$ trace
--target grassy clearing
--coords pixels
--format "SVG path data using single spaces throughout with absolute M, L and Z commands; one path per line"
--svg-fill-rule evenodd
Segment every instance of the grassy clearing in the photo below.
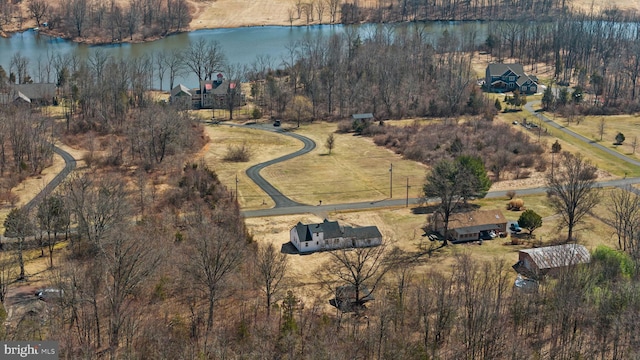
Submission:
M 61 156 L 54 154 L 52 165 L 44 169 L 40 175 L 30 177 L 21 182 L 15 187 L 11 189 L 11 192 L 19 196 L 19 200 L 15 207 L 20 207 L 24 205 L 29 201 L 47 185 L 65 166 L 64 161 Z M 0 206 L 0 234 L 4 234 L 4 221 L 11 209 L 11 205 L 6 205 Z
M 586 116 L 579 124 L 575 121 L 569 123 L 568 119 L 560 116 L 556 116 L 556 122 L 575 132 L 615 151 L 635 159 L 640 159 L 637 153 L 640 148 L 640 120 L 637 116 L 631 115 L 614 115 L 610 116 Z M 625 135 L 625 140 L 623 144 L 619 146 L 613 145 L 616 136 L 620 132 Z M 605 120 L 603 135 L 601 141 L 599 128 L 601 119 Z M 638 146 L 635 154 L 632 145 L 634 136 L 637 140 Z M 553 118 L 553 113 L 546 113 L 546 117 Z
M 321 199 L 324 204 L 382 200 L 390 197 L 390 168 L 393 163 L 393 198 L 406 198 L 407 178 L 410 186 L 409 197 L 418 197 L 426 172 L 426 167 L 418 163 L 404 159 L 399 155 L 373 144 L 372 139 L 348 134 L 334 134 L 335 146 L 330 156 L 324 145 L 328 135 L 336 130 L 336 124 L 328 123 L 317 123 L 303 126 L 295 131 L 314 140 L 318 146 L 311 153 L 267 168 L 263 172 L 263 176 L 286 195 L 299 202 L 317 205 Z
M 613 156 L 590 145 L 576 139 L 553 127 L 542 124 L 542 131 L 536 129 L 528 130 L 522 127 L 519 127 L 533 138 L 546 144 L 550 149 L 551 144 L 557 140 L 561 145 L 563 150 L 573 153 L 579 153 L 596 165 L 600 169 L 609 173 L 617 177 L 627 176 L 632 177 L 640 176 L 640 168 L 619 160 Z M 539 123 L 538 119 L 532 114 L 523 108 L 523 111 L 502 113 L 497 116 L 496 121 L 502 121 L 510 123 L 517 120 L 520 124 L 524 118 L 537 124 Z M 548 118 L 553 119 L 553 114 L 544 113 Z M 550 162 L 551 154 L 547 154 Z M 532 98 L 528 101 L 532 101 L 536 98 Z M 495 98 L 500 95 L 494 95 Z M 638 133 L 640 136 L 640 128 Z M 611 136 L 615 137 L 615 133 Z M 533 108 L 540 108 L 538 106 Z
M 293 138 L 264 131 L 245 128 L 209 125 L 204 128 L 210 139 L 209 146 L 204 155 L 205 163 L 216 172 L 221 182 L 230 190 L 235 191 L 236 184 L 235 180 L 237 175 L 238 199 L 242 208 L 247 209 L 268 208 L 274 205 L 271 199 L 252 181 L 246 175 L 246 169 L 256 164 L 282 156 L 302 148 L 302 143 Z M 222 161 L 229 146 L 237 146 L 245 144 L 250 148 L 251 157 L 249 162 L 239 163 Z
M 508 266 L 516 262 L 518 250 L 541 244 L 548 244 L 551 240 L 567 236 L 564 230 L 558 231 L 558 219 L 546 203 L 546 195 L 523 197 L 526 207 L 535 211 L 543 217 L 543 226 L 534 232 L 535 240 L 522 240 L 520 245 L 511 245 L 510 237 L 484 241 L 482 245 L 475 243 L 456 244 L 439 250 L 430 258 L 425 255 L 424 264 L 415 269 L 418 275 L 434 270 L 439 271 L 449 271 L 455 262 L 455 254 L 468 253 L 476 260 L 493 262 L 504 261 Z M 407 251 L 416 251 L 419 244 L 426 241 L 422 236 L 422 228 L 426 222 L 426 214 L 413 214 L 410 208 L 390 209 L 328 214 L 329 219 L 338 221 L 342 224 L 357 226 L 377 225 L 388 243 Z M 289 241 L 289 230 L 299 221 L 305 223 L 321 221 L 322 218 L 312 215 L 300 215 L 263 218 L 250 218 L 246 220 L 247 225 L 256 240 L 261 243 L 270 242 L 278 247 Z M 577 233 L 581 242 L 592 251 L 598 245 L 617 246 L 613 229 L 601 220 L 608 215 L 609 190 L 604 190 L 602 194 L 603 203 L 597 206 L 593 212 L 596 216 L 588 216 L 584 224 L 579 227 Z M 328 253 L 317 253 L 303 256 L 290 255 L 292 276 L 302 283 L 313 287 L 317 280 L 315 275 L 331 257 Z M 521 212 L 506 211 L 507 198 L 500 199 L 484 199 L 474 202 L 483 209 L 500 209 L 508 220 L 517 220 Z

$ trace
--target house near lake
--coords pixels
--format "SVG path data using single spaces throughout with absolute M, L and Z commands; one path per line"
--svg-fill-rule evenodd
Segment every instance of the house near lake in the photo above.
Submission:
M 56 95 L 56 85 L 52 83 L 32 83 L 30 84 L 12 84 L 1 89 L 0 90 L 0 105 L 19 104 L 29 104 L 33 105 L 37 104 L 42 105 L 48 105 L 54 102 Z
M 535 279 L 539 279 L 547 275 L 551 276 L 555 276 L 563 270 L 576 265 L 589 263 L 591 259 L 589 251 L 583 245 L 575 244 L 564 244 L 562 245 L 551 246 L 529 249 L 524 249 L 519 251 L 519 261 L 513 265 L 514 270 L 525 277 Z
M 322 223 L 310 224 L 303 224 L 299 221 L 290 231 L 290 240 L 300 253 L 310 253 L 318 251 L 337 250 L 335 249 L 368 247 L 377 246 L 382 244 L 382 236 L 379 230 L 376 226 L 357 227 L 344 226 L 340 226 L 337 221 L 328 221 L 326 218 Z
M 224 78 L 222 74 L 218 73 L 215 80 L 204 80 L 199 82 L 199 88 L 190 89 L 180 83 L 171 90 L 170 103 L 184 109 L 225 109 L 229 107 L 229 101 L 233 101 L 233 106 L 237 107 L 246 103 L 245 95 L 241 91 L 239 84 L 230 81 Z
M 538 90 L 538 78 L 534 75 L 530 75 L 526 74 L 522 65 L 517 63 L 511 64 L 497 63 L 493 63 L 486 66 L 485 87 L 488 92 L 506 92 L 518 90 L 523 94 L 535 94 Z
M 507 221 L 500 210 L 479 210 L 475 211 L 465 212 L 451 214 L 448 225 L 447 234 L 444 234 L 444 223 L 441 215 L 435 213 L 432 218 L 433 230 L 439 233 L 443 236 L 447 236 L 453 242 L 462 242 L 479 240 L 486 235 L 492 237 L 500 233 L 506 232 L 507 225 Z

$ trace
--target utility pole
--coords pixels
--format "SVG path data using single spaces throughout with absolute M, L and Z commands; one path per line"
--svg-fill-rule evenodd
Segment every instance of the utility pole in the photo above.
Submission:
M 393 167 L 392 163 L 391 163 L 389 171 L 390 173 L 390 198 L 392 198 L 392 190 L 393 184 L 392 186 L 393 172 Z
M 409 177 L 407 177 L 406 192 L 406 207 L 408 207 L 409 201 Z
M 235 199 L 237 203 L 238 200 L 238 178 L 236 173 L 235 180 Z

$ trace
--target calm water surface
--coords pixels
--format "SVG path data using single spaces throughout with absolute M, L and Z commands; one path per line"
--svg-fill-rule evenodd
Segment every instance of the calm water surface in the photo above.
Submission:
M 8 72 L 11 59 L 16 52 L 30 59 L 29 73 L 35 81 L 46 81 L 46 75 L 38 70 L 52 54 L 74 54 L 84 59 L 97 49 L 103 49 L 108 55 L 118 58 L 126 58 L 137 57 L 158 51 L 185 50 L 191 44 L 202 38 L 218 41 L 221 45 L 228 61 L 232 63 L 252 64 L 258 56 L 269 57 L 272 66 L 280 67 L 287 52 L 287 47 L 295 42 L 306 38 L 315 39 L 343 33 L 350 30 L 356 30 L 364 39 L 381 26 L 390 30 L 410 29 L 417 24 L 404 24 L 368 25 L 319 25 L 307 27 L 299 27 L 275 26 L 201 30 L 174 35 L 151 42 L 135 44 L 101 45 L 91 46 L 42 35 L 33 30 L 17 33 L 8 38 L 0 38 L 0 65 Z M 434 41 L 446 30 L 453 34 L 469 33 L 476 32 L 475 43 L 483 42 L 486 37 L 487 24 L 476 22 L 459 23 L 455 22 L 433 22 L 416 25 L 426 29 L 425 33 Z M 188 73 L 184 78 L 177 79 L 176 83 L 183 83 L 189 87 L 196 87 L 196 77 Z M 163 89 L 167 91 L 168 81 L 165 75 Z M 156 78 L 154 86 L 160 87 Z

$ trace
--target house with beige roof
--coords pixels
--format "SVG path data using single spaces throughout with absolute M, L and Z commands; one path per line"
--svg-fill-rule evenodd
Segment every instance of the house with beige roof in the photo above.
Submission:
M 506 232 L 507 225 L 507 221 L 501 211 L 497 210 L 480 210 L 467 212 L 455 213 L 450 216 L 447 233 L 446 236 L 453 242 L 463 242 L 480 240 L 483 234 L 497 234 Z M 444 223 L 441 216 L 434 214 L 434 230 L 444 236 Z
M 561 245 L 542 247 L 530 249 L 524 249 L 519 251 L 519 261 L 513 267 L 516 272 L 529 278 L 539 279 L 547 275 L 554 276 L 564 269 L 573 266 L 590 262 L 591 258 L 589 251 L 582 245 L 576 244 L 564 244 Z

